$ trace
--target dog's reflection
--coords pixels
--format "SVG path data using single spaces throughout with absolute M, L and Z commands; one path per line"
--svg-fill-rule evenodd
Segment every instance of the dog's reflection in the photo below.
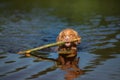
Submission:
M 65 64 L 61 63 L 59 60 L 60 55 L 58 58 L 59 59 L 47 58 L 43 57 L 33 54 L 31 55 L 35 55 L 33 56 L 41 60 L 46 60 L 50 61 L 55 62 L 55 66 L 54 64 L 52 67 L 45 69 L 47 70 L 41 71 L 37 74 L 34 74 L 38 76 L 42 73 L 45 72 L 47 72 L 52 71 L 58 69 L 56 68 L 60 68 L 60 69 L 65 71 L 66 73 L 64 75 L 65 80 L 74 80 L 74 78 L 76 78 L 83 74 L 84 73 L 83 70 L 80 69 L 79 64 L 80 58 L 78 57 L 79 58 L 75 57 L 74 58 L 73 56 L 74 60 L 72 58 L 72 62 L 71 59 L 67 58 L 65 60 Z
M 83 72 L 80 68 L 78 64 L 80 59 L 81 58 L 77 58 L 73 61 L 69 61 L 69 60 L 65 63 L 67 64 L 61 65 L 59 65 L 60 69 L 66 71 L 66 74 L 64 76 L 65 80 L 74 80 L 74 78 L 76 78 L 83 74 Z
M 83 74 L 82 70 L 77 71 L 75 70 L 70 70 L 66 71 L 67 73 L 65 75 L 65 80 L 74 80 L 74 78 L 76 78 L 80 76 L 82 74 Z

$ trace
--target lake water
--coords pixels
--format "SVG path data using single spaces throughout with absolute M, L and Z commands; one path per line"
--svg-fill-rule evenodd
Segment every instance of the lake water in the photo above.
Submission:
M 102 1 L 96 0 L 92 1 L 82 0 L 46 0 L 42 1 L 38 0 L 25 0 L 27 1 L 22 0 L 18 1 L 19 0 L 1 0 L 0 3 L 0 80 L 119 80 L 120 78 L 120 18 L 119 1 L 115 0 L 110 0 Z M 66 28 L 72 28 L 76 30 L 81 36 L 82 38 L 82 42 L 78 47 L 78 57 L 80 57 L 79 67 L 83 72 L 83 74 L 80 74 L 76 76 L 73 76 L 74 74 L 60 68 L 56 66 L 54 61 L 43 60 L 39 60 L 33 57 L 26 57 L 23 55 L 17 54 L 18 51 L 30 49 L 50 43 L 56 42 L 56 38 L 60 31 Z M 51 49 L 46 49 L 47 54 L 45 54 L 41 53 L 41 56 L 49 58 L 57 58 L 57 52 L 56 52 L 53 47 L 52 51 Z M 66 78 L 66 74 L 68 74 L 72 75 L 70 79 Z

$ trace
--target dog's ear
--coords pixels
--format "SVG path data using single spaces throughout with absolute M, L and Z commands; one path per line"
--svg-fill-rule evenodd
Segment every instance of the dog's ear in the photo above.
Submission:
M 59 42 L 60 40 L 60 36 L 58 34 L 56 41 Z
M 63 40 L 63 38 L 64 32 L 60 32 L 58 36 L 57 37 L 56 41 L 58 42 Z
M 75 31 L 71 31 L 75 34 L 74 37 L 76 38 L 80 38 L 79 34 L 77 34 L 79 33 Z
M 79 44 L 81 42 L 81 38 L 78 33 L 79 32 L 73 31 L 75 35 L 75 37 L 74 35 L 75 39 L 78 39 L 77 43 L 76 41 L 75 44 Z
M 77 44 L 81 43 L 81 38 L 78 34 L 77 39 L 78 39 Z

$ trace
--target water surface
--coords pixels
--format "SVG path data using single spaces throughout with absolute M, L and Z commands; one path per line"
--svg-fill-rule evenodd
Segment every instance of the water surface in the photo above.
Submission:
M 67 71 L 63 70 L 56 66 L 54 61 L 38 60 L 36 58 L 30 57 L 25 57 L 22 55 L 17 54 L 18 51 L 23 50 L 29 49 L 40 46 L 46 44 L 51 43 L 56 41 L 56 38 L 60 31 L 66 28 L 72 28 L 76 30 L 81 36 L 82 38 L 82 42 L 78 47 L 78 57 L 80 57 L 80 59 L 79 68 L 83 70 L 85 73 L 74 78 L 74 80 L 118 80 L 120 79 L 119 74 L 120 76 L 120 63 L 119 65 L 120 57 L 120 48 L 119 50 L 120 42 L 120 20 L 119 1 L 115 0 L 109 0 L 109 4 L 107 1 L 102 1 L 96 0 L 92 1 L 82 0 L 81 1 L 77 0 L 71 0 L 67 1 L 61 0 L 51 0 L 53 1 L 47 0 L 42 1 L 36 0 L 37 1 L 28 0 L 24 1 L 24 0 L 19 1 L 15 0 L 9 1 L 5 0 L 1 0 L 3 1 L 0 1 L 0 65 L 0 80 L 63 80 L 67 79 L 65 78 Z M 56 58 L 58 57 L 57 52 L 53 49 L 45 49 L 49 53 L 45 54 L 40 53 L 43 57 Z

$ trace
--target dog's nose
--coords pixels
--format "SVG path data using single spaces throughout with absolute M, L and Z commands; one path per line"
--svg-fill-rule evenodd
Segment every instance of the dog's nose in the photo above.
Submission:
M 66 36 L 66 39 L 69 39 L 69 36 Z
M 70 37 L 68 36 L 66 36 L 65 39 L 67 41 L 69 41 Z

